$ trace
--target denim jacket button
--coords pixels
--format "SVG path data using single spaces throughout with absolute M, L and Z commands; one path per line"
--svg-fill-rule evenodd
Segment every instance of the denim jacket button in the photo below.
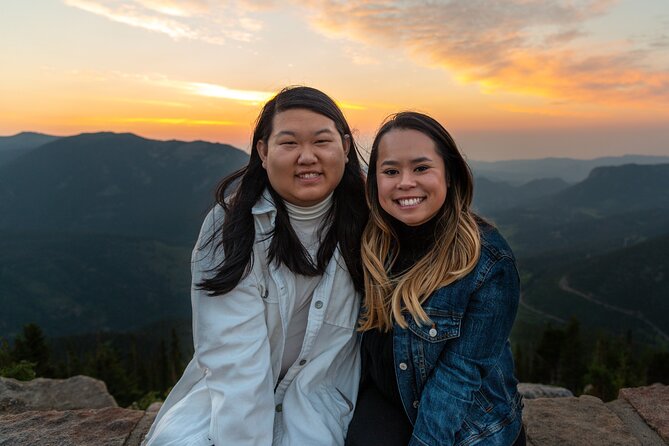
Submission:
M 275 408 L 276 412 L 282 412 L 282 404 L 277 404 Z
M 435 328 L 431 328 L 429 331 L 429 336 L 433 338 L 437 336 L 437 330 Z
M 413 405 L 414 408 L 418 408 L 419 405 L 419 401 L 417 400 L 415 401 L 414 401 L 412 405 Z
M 406 363 L 403 362 L 399 364 L 399 368 L 404 371 L 404 370 L 408 370 L 406 369 L 408 368 Z
M 321 309 L 323 306 L 323 302 L 319 300 L 315 302 L 315 308 L 317 309 Z

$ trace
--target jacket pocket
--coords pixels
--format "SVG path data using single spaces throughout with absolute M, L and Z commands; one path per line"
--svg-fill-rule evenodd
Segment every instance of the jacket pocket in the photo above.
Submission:
M 411 317 L 407 318 L 409 329 L 414 335 L 421 339 L 430 343 L 436 343 L 445 341 L 449 339 L 460 337 L 462 314 L 440 310 L 425 308 L 425 310 L 432 323 L 422 324 L 418 323 Z
M 335 386 L 323 383 L 316 388 L 316 401 L 311 400 L 314 407 L 320 415 L 320 419 L 327 427 L 330 432 L 339 432 L 343 438 L 351 418 L 354 406 L 351 400 L 346 396 Z

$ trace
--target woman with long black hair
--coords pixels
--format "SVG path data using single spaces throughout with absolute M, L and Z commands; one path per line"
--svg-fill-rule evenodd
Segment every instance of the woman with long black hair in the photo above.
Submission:
M 357 393 L 360 371 L 356 325 L 363 281 L 360 254 L 360 237 L 367 219 L 363 179 L 356 146 L 349 125 L 333 100 L 319 90 L 307 87 L 285 88 L 263 106 L 255 127 L 249 164 L 223 180 L 217 191 L 217 205 L 206 218 L 192 256 L 192 292 L 194 357 L 164 403 L 145 441 L 145 445 L 342 445 Z

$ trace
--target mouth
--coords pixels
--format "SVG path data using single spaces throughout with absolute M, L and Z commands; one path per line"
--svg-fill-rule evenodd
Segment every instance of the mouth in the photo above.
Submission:
M 301 179 L 305 180 L 309 180 L 317 178 L 322 175 L 321 173 L 317 172 L 305 172 L 297 175 L 296 176 Z
M 400 205 L 402 207 L 409 207 L 416 206 L 425 200 L 425 197 L 409 197 L 405 198 L 401 198 L 396 200 L 393 200 Z

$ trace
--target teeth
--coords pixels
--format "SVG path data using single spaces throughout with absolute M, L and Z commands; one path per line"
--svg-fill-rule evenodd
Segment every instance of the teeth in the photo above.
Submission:
M 423 201 L 423 198 L 409 198 L 405 199 L 399 199 L 398 201 L 401 206 L 411 206 L 416 205 Z
M 309 179 L 314 178 L 319 176 L 319 174 L 317 173 L 303 173 L 305 174 L 300 174 L 299 177 L 305 179 Z

